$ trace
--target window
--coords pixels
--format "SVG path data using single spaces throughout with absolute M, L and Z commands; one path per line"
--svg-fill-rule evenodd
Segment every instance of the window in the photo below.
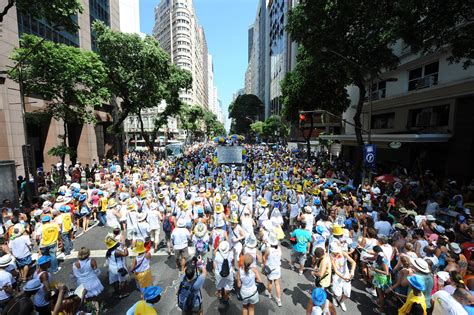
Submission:
M 396 113 L 392 112 L 390 113 L 386 113 L 382 114 L 372 115 L 371 122 L 371 129 L 393 129 L 395 125 L 394 122 L 395 118 L 395 114 Z
M 408 127 L 438 127 L 447 126 L 449 121 L 449 112 L 450 104 L 442 105 L 421 108 L 415 109 L 409 111 L 408 120 Z
M 369 101 L 369 97 L 368 96 L 371 91 L 372 93 L 372 100 L 377 100 L 381 98 L 385 98 L 386 96 L 386 82 L 388 82 L 384 80 L 384 81 L 377 82 L 372 84 L 372 87 L 368 86 L 366 88 L 366 93 L 365 102 Z
M 438 61 L 409 71 L 409 78 L 408 89 L 409 91 L 427 88 L 433 85 L 438 85 L 438 80 L 439 62 Z

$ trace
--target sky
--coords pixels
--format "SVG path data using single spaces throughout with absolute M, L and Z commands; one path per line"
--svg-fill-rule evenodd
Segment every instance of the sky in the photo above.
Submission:
M 224 110 L 224 114 L 227 118 L 227 108 L 232 100 L 232 95 L 239 89 L 244 87 L 245 73 L 248 60 L 248 28 L 253 22 L 255 18 L 257 8 L 258 0 L 194 0 L 194 6 L 199 23 L 204 27 L 209 53 L 213 56 L 214 68 L 214 83 L 217 87 L 219 96 L 222 102 Z M 140 24 L 141 32 L 147 34 L 151 34 L 154 23 L 154 8 L 161 0 L 140 0 Z

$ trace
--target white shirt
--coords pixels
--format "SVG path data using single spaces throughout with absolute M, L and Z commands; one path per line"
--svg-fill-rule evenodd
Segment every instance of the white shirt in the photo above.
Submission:
M 157 210 L 153 210 L 148 213 L 147 220 L 150 226 L 151 230 L 156 230 L 160 228 L 159 211 Z
M 188 245 L 188 239 L 190 235 L 189 231 L 185 228 L 175 228 L 171 234 L 171 238 L 174 250 L 180 250 L 186 248 Z
M 12 254 L 15 258 L 20 259 L 25 258 L 30 255 L 31 255 L 31 241 L 29 236 L 27 235 L 21 235 L 9 243 L 9 246 L 12 252 Z
M 12 286 L 12 283 L 14 283 L 12 274 L 2 269 L 0 269 L 0 300 L 4 300 L 9 298 L 11 295 L 6 292 L 5 290 L 1 289 L 4 286 Z
M 433 310 L 432 315 L 467 315 L 468 313 L 458 301 L 447 292 L 443 290 L 439 290 L 432 296 L 433 306 Z

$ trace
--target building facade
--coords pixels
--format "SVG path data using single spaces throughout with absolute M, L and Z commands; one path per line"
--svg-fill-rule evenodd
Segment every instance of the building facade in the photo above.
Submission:
M 19 85 L 6 77 L 4 84 L 0 85 L 0 160 L 14 160 L 17 166 L 17 175 L 24 174 L 22 147 L 25 144 L 31 144 L 33 148 L 36 166 L 49 170 L 53 164 L 58 163 L 58 158 L 47 154 L 48 150 L 61 143 L 58 135 L 64 134 L 63 123 L 50 118 L 38 119 L 39 112 L 46 105 L 44 101 L 33 97 L 25 96 L 21 103 Z M 26 13 L 14 8 L 10 9 L 4 19 L 0 41 L 1 50 L 0 55 L 0 70 L 6 71 L 15 64 L 8 57 L 14 48 L 19 46 L 19 39 L 22 34 L 33 34 L 55 42 L 69 45 L 88 50 L 95 50 L 95 39 L 91 27 L 94 20 L 101 20 L 115 30 L 119 29 L 120 20 L 118 2 L 107 0 L 81 0 L 84 12 L 75 17 L 80 28 L 76 34 L 63 31 L 57 31 L 50 26 L 47 21 L 35 19 Z M 78 125 L 70 124 L 69 130 L 68 145 L 76 149 L 77 153 L 76 161 L 85 164 L 106 156 L 111 146 L 106 130 L 111 121 L 110 113 L 113 107 L 104 103 L 102 110 L 95 112 L 99 122 L 95 125 Z M 6 7 L 8 0 L 0 0 L 0 7 Z
M 415 167 L 421 167 L 461 180 L 470 180 L 474 175 L 474 126 L 472 122 L 474 117 L 474 68 L 463 69 L 462 64 L 451 64 L 446 60 L 451 54 L 449 48 L 427 55 L 412 53 L 408 47 L 400 41 L 393 48 L 400 59 L 400 64 L 396 69 L 382 73 L 379 79 L 373 81 L 372 87 L 367 83 L 367 94 L 363 109 L 362 120 L 364 129 L 371 131 L 371 142 L 377 145 L 377 160 L 382 161 L 397 161 L 409 170 Z M 336 140 L 349 147 L 356 145 L 354 128 L 346 126 L 344 135 L 322 136 Z M 344 115 L 348 121 L 352 121 L 359 95 L 358 88 L 351 85 L 348 89 L 352 105 Z M 364 140 L 368 142 L 368 135 L 364 135 Z M 350 150 L 346 150 L 347 155 L 354 152 Z

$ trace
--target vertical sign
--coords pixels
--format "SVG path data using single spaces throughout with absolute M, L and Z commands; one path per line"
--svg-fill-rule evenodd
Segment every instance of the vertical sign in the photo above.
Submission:
M 365 166 L 369 168 L 373 168 L 375 166 L 376 156 L 376 147 L 374 144 L 364 145 L 364 162 Z

